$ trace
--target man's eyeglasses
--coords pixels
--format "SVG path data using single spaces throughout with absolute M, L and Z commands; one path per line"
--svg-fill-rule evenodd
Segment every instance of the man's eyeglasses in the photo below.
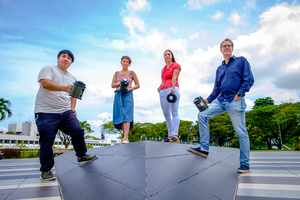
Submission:
M 222 45 L 222 48 L 224 48 L 228 47 L 229 48 L 233 46 L 231 45 Z

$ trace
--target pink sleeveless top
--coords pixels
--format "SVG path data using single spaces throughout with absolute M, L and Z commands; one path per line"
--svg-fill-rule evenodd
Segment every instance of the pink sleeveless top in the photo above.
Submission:
M 126 74 L 120 74 L 118 70 L 116 73 L 117 78 L 116 83 L 120 82 L 122 79 L 127 79 L 129 82 L 129 86 L 128 86 L 129 88 L 133 86 L 131 86 L 132 84 L 132 75 L 131 77 L 132 71 L 130 71 Z M 119 86 L 115 89 L 118 90 L 119 90 L 120 86 Z

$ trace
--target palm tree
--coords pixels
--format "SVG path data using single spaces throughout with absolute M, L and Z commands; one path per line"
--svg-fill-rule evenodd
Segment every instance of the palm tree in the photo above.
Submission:
M 0 115 L 1 113 L 0 121 L 3 121 L 6 117 L 6 113 L 7 115 L 7 117 L 11 117 L 12 115 L 12 111 L 7 107 L 10 107 L 11 104 L 9 100 L 5 100 L 4 98 L 0 98 Z
M 84 133 L 87 134 L 94 132 L 94 130 L 92 130 L 91 126 L 88 122 L 87 124 L 87 121 L 82 121 L 84 122 L 80 122 L 80 124 L 84 130 Z

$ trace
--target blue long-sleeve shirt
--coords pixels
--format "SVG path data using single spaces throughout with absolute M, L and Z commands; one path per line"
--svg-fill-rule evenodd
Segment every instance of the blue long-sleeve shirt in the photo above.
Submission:
M 225 99 L 229 102 L 231 102 L 236 94 L 239 93 L 245 96 L 245 93 L 249 91 L 251 87 L 254 83 L 254 78 L 251 69 L 250 65 L 245 57 L 236 57 L 233 55 L 229 60 L 229 61 L 226 65 L 224 60 L 220 66 L 219 66 L 216 72 L 216 77 L 214 87 L 212 92 L 207 99 L 210 103 L 217 98 L 221 103 Z

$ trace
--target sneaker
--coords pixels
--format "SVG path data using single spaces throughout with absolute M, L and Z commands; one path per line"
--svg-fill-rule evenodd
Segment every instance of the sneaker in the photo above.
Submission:
M 78 163 L 85 163 L 90 162 L 96 159 L 97 157 L 97 155 L 92 156 L 87 154 L 86 153 L 83 157 L 82 156 L 80 160 L 78 157 Z
M 45 180 L 50 181 L 51 180 L 55 180 L 56 178 L 52 173 L 51 171 L 45 171 L 47 172 L 42 171 L 40 178 L 41 180 Z
M 172 143 L 179 143 L 179 139 L 175 138 L 177 137 L 171 137 L 173 138 L 169 141 Z
M 203 151 L 202 152 L 201 147 L 196 148 L 188 147 L 187 149 L 193 153 L 194 153 L 203 157 L 207 158 L 209 153 L 208 151 Z
M 240 173 L 249 173 L 250 171 L 250 170 L 249 166 L 243 165 L 241 165 L 240 168 L 238 168 L 237 172 Z

